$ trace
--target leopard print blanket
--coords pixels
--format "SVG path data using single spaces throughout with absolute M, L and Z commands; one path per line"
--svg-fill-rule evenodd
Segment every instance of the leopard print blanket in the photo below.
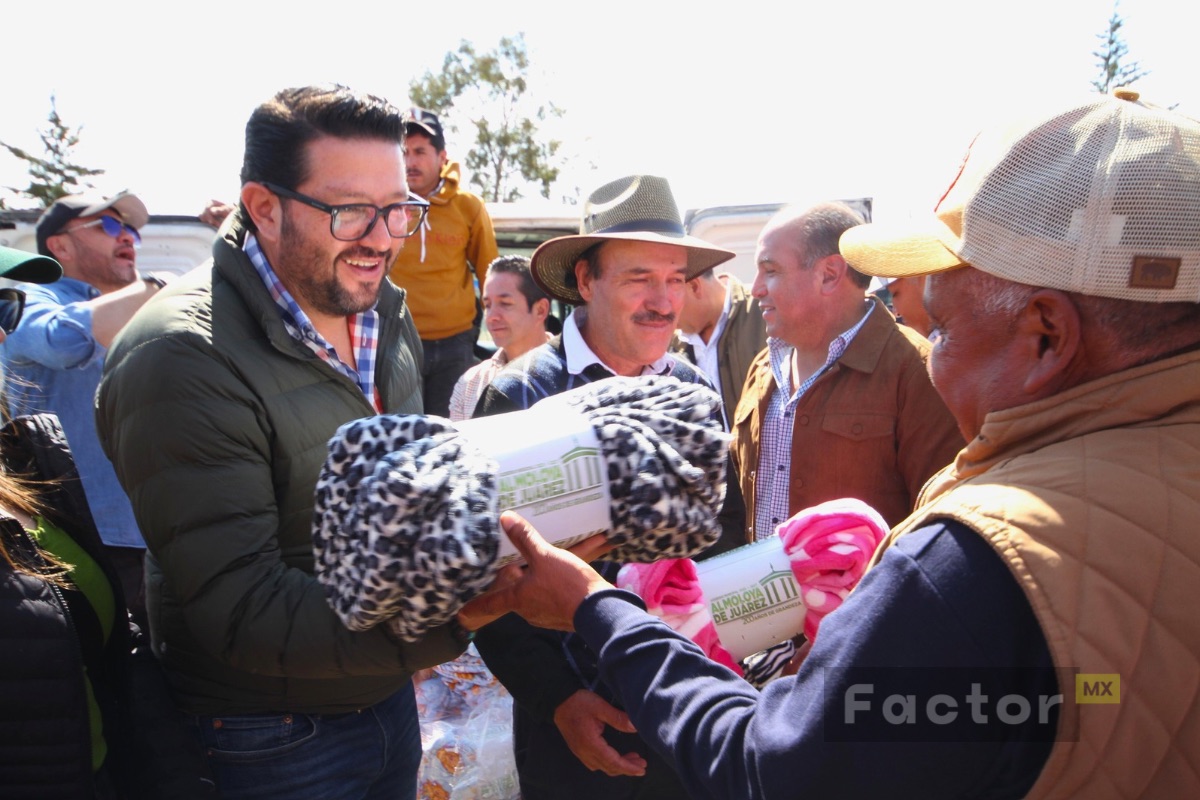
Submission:
M 393 634 L 405 641 L 417 641 L 428 629 L 450 622 L 463 605 L 486 590 L 496 575 L 500 531 L 496 462 L 476 447 L 447 420 L 429 415 L 380 415 L 344 424 L 329 442 L 329 452 L 316 486 L 314 537 L 315 573 L 340 620 L 351 630 L 365 630 L 385 622 Z M 582 386 L 553 399 L 570 404 L 588 419 L 598 437 L 605 464 L 611 502 L 608 541 L 617 546 L 606 558 L 618 561 L 643 561 L 694 556 L 714 544 L 721 532 L 716 517 L 724 500 L 728 438 L 720 423 L 720 397 L 710 389 L 669 377 L 612 378 Z

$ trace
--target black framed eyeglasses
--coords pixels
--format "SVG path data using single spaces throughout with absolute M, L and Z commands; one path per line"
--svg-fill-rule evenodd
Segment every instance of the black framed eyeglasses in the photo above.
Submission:
M 382 217 L 389 235 L 393 238 L 405 238 L 414 234 L 419 228 L 430 204 L 412 194 L 408 201 L 380 207 L 369 204 L 352 204 L 330 205 L 298 192 L 269 182 L 262 182 L 267 189 L 279 196 L 300 202 L 329 214 L 331 235 L 339 241 L 356 241 L 370 234 L 378 220 Z
M 12 288 L 1 288 L 0 293 L 0 328 L 6 335 L 11 334 L 15 331 L 22 316 L 26 296 L 23 290 Z

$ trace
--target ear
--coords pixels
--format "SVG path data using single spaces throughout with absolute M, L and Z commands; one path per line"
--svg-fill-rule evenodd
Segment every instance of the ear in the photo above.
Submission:
M 592 279 L 588 269 L 589 265 L 588 262 L 582 259 L 578 259 L 575 263 L 574 268 L 575 275 L 579 292 L 585 303 L 591 302 L 593 294 Z
M 259 241 L 274 245 L 280 241 L 282 224 L 282 207 L 280 198 L 259 182 L 247 182 L 242 188 L 240 197 L 242 203 L 257 229 L 256 237 Z
M 54 235 L 46 239 L 46 247 L 50 251 L 50 255 L 61 263 L 63 263 L 65 257 L 69 254 L 71 247 L 70 237 L 62 235 Z
M 820 258 L 812 268 L 817 272 L 821 288 L 823 294 L 831 294 L 839 289 L 847 278 L 847 265 L 843 257 L 836 253 Z
M 1061 291 L 1045 289 L 1034 293 L 1030 298 L 1019 318 L 1015 335 L 1019 338 L 1020 350 L 1030 367 L 1025 374 L 1023 389 L 1033 400 L 1048 396 L 1069 387 L 1083 367 L 1082 324 L 1078 309 L 1068 295 Z
M 544 323 L 549 314 L 550 308 L 550 301 L 546 298 L 541 298 L 533 302 L 531 309 L 531 313 L 537 318 Z

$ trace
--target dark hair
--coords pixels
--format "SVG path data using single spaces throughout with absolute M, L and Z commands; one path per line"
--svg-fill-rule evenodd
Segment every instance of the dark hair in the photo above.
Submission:
M 580 261 L 584 261 L 587 265 L 588 275 L 593 279 L 599 278 L 600 274 L 599 252 L 606 241 L 602 240 L 590 246 L 576 258 L 570 269 L 566 271 L 564 278 L 564 285 L 570 290 L 579 293 L 578 281 L 574 267 Z
M 839 253 L 839 241 L 842 234 L 848 229 L 864 224 L 864 219 L 848 205 L 841 203 L 822 203 L 805 212 L 802 219 L 801 227 L 805 249 L 804 254 L 804 269 L 811 269 L 820 259 Z M 847 274 L 854 284 L 866 289 L 870 283 L 870 277 L 859 272 L 847 264 Z
M 57 557 L 35 545 L 32 552 L 13 551 L 5 542 L 4 537 L 0 535 L 0 559 L 17 572 L 38 577 L 55 586 L 64 587 L 68 586 L 67 577 L 70 568 Z M 31 517 L 38 516 L 43 510 L 36 486 L 24 479 L 0 469 L 0 506 L 23 512 Z
M 416 136 L 420 136 L 428 139 L 436 151 L 444 153 L 446 144 L 444 135 L 432 135 L 423 127 L 415 123 L 408 123 L 404 125 L 406 137 Z
M 549 299 L 547 294 L 534 282 L 530 269 L 530 258 L 520 255 L 511 254 L 501 256 L 493 260 L 488 268 L 488 275 L 495 274 L 509 274 L 517 276 L 519 282 L 518 287 L 527 302 L 527 307 L 531 310 L 534 303 L 542 299 Z
M 357 93 L 339 84 L 285 89 L 255 109 L 246 125 L 244 157 L 240 182 L 270 182 L 293 189 L 307 180 L 311 167 L 306 158 L 306 145 L 322 136 L 379 139 L 403 144 L 403 128 L 401 112 L 385 100 L 372 95 Z M 254 230 L 253 223 L 243 207 L 241 215 L 249 229 Z

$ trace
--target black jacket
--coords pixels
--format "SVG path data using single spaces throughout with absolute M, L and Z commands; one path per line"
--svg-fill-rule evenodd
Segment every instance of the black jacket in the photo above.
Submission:
M 62 428 L 54 415 L 41 414 L 17 418 L 0 430 L 0 450 L 6 470 L 36 483 L 44 517 L 69 535 L 100 566 L 114 594 L 114 619 L 101 622 L 88 601 L 72 602 L 73 589 L 56 586 L 0 560 L 0 795 L 6 798 L 183 798 L 216 796 L 198 748 L 175 714 L 162 674 L 148 647 L 132 652 L 141 640 L 140 631 L 129 621 L 119 580 L 107 557 L 91 515 Z M 38 549 L 18 521 L 0 516 L 0 533 L 10 554 L 29 566 L 45 564 Z M 100 779 L 94 777 L 84 664 L 101 714 L 108 753 Z M 97 626 L 111 624 L 111 634 L 100 648 Z

